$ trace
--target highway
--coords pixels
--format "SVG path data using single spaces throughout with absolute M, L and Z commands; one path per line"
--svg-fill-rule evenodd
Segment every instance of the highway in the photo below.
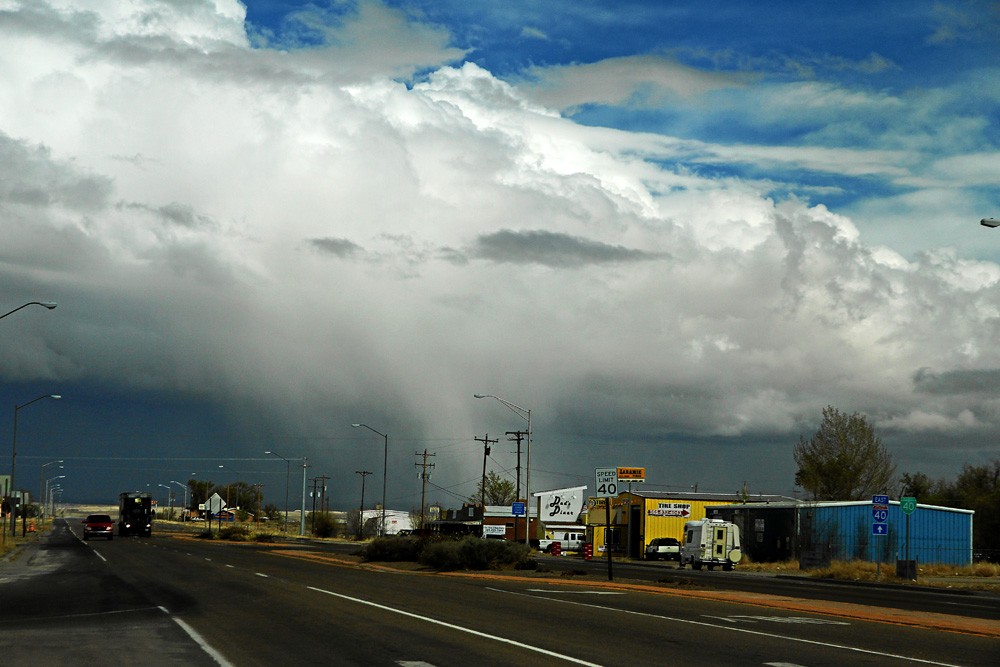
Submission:
M 439 667 L 459 665 L 594 665 L 640 667 L 646 665 L 873 665 L 997 665 L 1000 654 L 1000 623 L 964 615 L 897 610 L 752 592 L 724 591 L 687 583 L 669 588 L 603 582 L 593 575 L 562 575 L 543 560 L 546 577 L 438 574 L 372 567 L 347 561 L 333 551 L 310 543 L 267 545 L 221 543 L 159 533 L 151 537 L 82 542 L 78 523 L 59 522 L 36 550 L 0 567 L 0 665 L 287 665 L 292 664 Z

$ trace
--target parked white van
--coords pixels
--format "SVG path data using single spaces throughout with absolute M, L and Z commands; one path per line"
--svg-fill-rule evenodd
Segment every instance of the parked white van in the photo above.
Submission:
M 704 564 L 711 570 L 717 565 L 721 565 L 724 570 L 731 571 L 742 558 L 739 526 L 717 519 L 705 519 L 698 521 L 690 521 L 685 524 L 684 542 L 680 551 L 679 567 L 683 568 L 689 562 L 694 570 L 700 570 Z

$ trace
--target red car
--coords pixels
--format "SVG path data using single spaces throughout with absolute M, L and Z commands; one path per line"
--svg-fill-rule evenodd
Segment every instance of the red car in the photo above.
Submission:
M 84 524 L 83 538 L 87 541 L 91 536 L 100 537 L 105 537 L 109 540 L 113 540 L 113 529 L 114 525 L 110 516 L 105 514 L 96 514 L 88 516 L 83 522 Z

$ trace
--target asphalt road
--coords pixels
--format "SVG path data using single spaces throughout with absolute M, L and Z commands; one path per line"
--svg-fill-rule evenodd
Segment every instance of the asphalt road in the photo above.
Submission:
M 682 590 L 656 591 L 634 587 L 610 588 L 591 582 L 484 576 L 448 576 L 359 567 L 336 560 L 333 554 L 308 544 L 269 546 L 208 542 L 168 535 L 83 542 L 62 522 L 36 551 L 0 568 L 0 665 L 400 665 L 410 667 L 458 665 L 597 665 L 639 667 L 646 665 L 881 665 L 998 665 L 1000 633 L 935 629 L 944 617 L 917 614 L 913 623 L 878 622 L 879 610 L 851 615 L 812 601 L 810 610 L 754 603 L 752 594 L 743 601 L 714 599 Z

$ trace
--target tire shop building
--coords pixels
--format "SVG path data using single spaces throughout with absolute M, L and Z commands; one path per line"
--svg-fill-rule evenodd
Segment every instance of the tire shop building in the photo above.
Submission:
M 761 503 L 793 500 L 783 496 L 755 494 L 749 497 L 741 493 L 720 494 L 715 493 L 634 491 L 620 494 L 611 499 L 611 516 L 608 522 L 606 498 L 588 497 L 587 509 L 587 540 L 593 544 L 595 553 L 604 552 L 606 543 L 614 550 L 633 557 L 640 557 L 651 540 L 660 537 L 670 537 L 683 541 L 685 522 L 710 518 L 709 509 L 718 506 L 732 506 L 736 503 Z M 610 522 L 609 541 L 604 540 Z

